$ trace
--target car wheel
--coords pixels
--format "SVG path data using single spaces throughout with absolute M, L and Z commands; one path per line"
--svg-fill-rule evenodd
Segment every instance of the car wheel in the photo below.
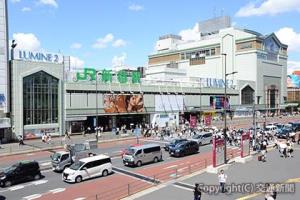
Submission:
M 136 167 L 140 167 L 142 164 L 141 160 L 140 162 L 139 160 L 136 165 L 138 166 Z
M 108 170 L 104 170 L 102 173 L 103 178 L 104 177 L 108 175 Z
M 80 183 L 82 181 L 82 177 L 81 176 L 77 176 L 75 179 L 75 180 L 76 183 Z
M 202 144 L 202 142 L 199 142 L 199 146 L 203 145 Z
M 34 180 L 38 180 L 42 177 L 41 176 L 40 174 L 36 174 L 34 177 Z
M 4 184 L 5 187 L 10 187 L 12 184 L 12 182 L 10 181 L 5 181 Z
M 154 159 L 154 163 L 157 163 L 158 162 L 158 158 L 156 156 Z

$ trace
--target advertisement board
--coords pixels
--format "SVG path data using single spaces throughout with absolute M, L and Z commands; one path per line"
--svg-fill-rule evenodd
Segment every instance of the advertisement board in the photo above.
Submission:
M 59 135 L 59 128 L 44 128 L 42 129 L 25 129 L 24 132 L 24 139 L 31 139 L 40 138 L 44 135 L 43 134 L 49 133 L 51 136 L 55 135 Z
M 212 121 L 212 113 L 204 113 L 204 120 L 205 126 L 210 126 Z
M 111 94 L 107 94 L 105 95 L 104 96 L 103 102 L 104 104 L 104 109 L 105 113 L 115 113 L 134 112 L 144 112 L 144 108 L 143 95 L 141 94 L 116 94 L 118 95 Z
M 250 155 L 250 133 L 246 133 L 242 135 L 241 140 L 241 156 L 242 158 Z
M 216 167 L 221 165 L 225 163 L 225 158 L 224 154 L 225 150 L 225 143 L 224 139 L 218 139 L 214 138 L 213 141 L 213 167 Z
M 230 97 L 227 97 L 227 101 L 225 101 L 225 97 L 223 96 L 210 96 L 210 107 L 212 107 L 214 109 L 224 109 L 222 108 L 230 109 L 229 98 Z
M 288 75 L 287 78 L 287 87 L 290 88 L 300 88 L 300 76 L 295 74 L 291 74 L 293 75 Z
M 197 117 L 195 116 L 190 115 L 190 128 L 195 128 L 197 125 Z
M 183 101 L 184 103 L 183 98 L 185 98 L 181 95 L 155 95 L 155 111 L 157 112 L 174 111 L 182 111 L 183 109 Z

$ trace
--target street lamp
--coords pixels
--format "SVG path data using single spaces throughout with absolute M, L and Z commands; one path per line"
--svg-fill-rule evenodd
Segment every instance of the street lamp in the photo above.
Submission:
M 96 139 L 98 144 L 98 130 L 99 132 L 98 128 L 99 130 L 98 125 L 98 71 L 96 71 Z
M 225 53 L 220 54 L 225 56 L 225 68 L 224 72 L 225 76 L 225 81 L 224 86 L 225 84 L 224 91 L 224 118 L 225 116 L 224 121 L 224 138 L 225 142 L 224 155 L 225 164 L 227 164 L 227 143 L 226 145 L 227 141 L 227 133 L 226 135 L 227 129 L 227 76 L 232 75 L 238 73 L 237 71 L 236 71 L 229 73 L 226 72 L 226 60 L 227 54 Z

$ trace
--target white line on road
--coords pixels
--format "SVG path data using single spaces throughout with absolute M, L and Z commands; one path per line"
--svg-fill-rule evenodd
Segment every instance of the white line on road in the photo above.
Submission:
M 177 167 L 179 165 L 173 165 L 169 166 L 162 169 L 168 169 Z
M 75 199 L 73 200 L 85 200 L 87 198 L 83 197 L 80 197 Z
M 42 196 L 41 194 L 35 194 L 28 196 L 22 198 L 28 200 L 36 199 Z
M 51 165 L 51 162 L 44 162 L 46 163 L 42 163 L 39 165 L 44 166 Z
M 175 187 L 186 190 L 191 191 L 193 191 L 193 189 L 187 188 L 182 186 L 174 185 L 173 186 Z
M 114 153 L 121 153 L 123 151 L 113 151 L 115 152 L 111 152 Z
M 122 157 L 120 156 L 116 157 L 112 157 L 111 160 L 118 159 L 120 159 Z
M 34 155 L 34 153 L 33 153 L 29 153 L 25 155 L 30 156 Z
M 32 182 L 33 185 L 38 185 L 43 184 L 48 182 L 48 180 L 40 180 L 38 181 Z
M 188 168 L 189 167 L 184 167 L 180 169 L 178 169 L 178 171 L 182 171 Z
M 45 170 L 41 171 L 44 173 L 51 172 L 54 170 L 50 169 L 47 169 L 49 170 Z
M 57 193 L 62 192 L 66 190 L 66 188 L 56 188 L 58 189 L 49 190 L 50 192 L 54 194 Z
M 24 185 L 17 185 L 19 186 L 10 187 L 9 190 L 11 191 L 20 190 L 18 189 L 23 189 L 24 187 Z

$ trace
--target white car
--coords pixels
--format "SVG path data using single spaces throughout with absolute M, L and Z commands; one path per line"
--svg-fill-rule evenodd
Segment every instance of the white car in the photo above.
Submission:
M 104 177 L 111 173 L 112 173 L 112 165 L 110 157 L 105 155 L 97 155 L 99 156 L 94 156 L 81 159 L 77 162 L 73 163 L 69 168 L 67 168 L 63 171 L 62 176 L 63 181 L 67 182 L 71 182 L 78 183 L 84 180 L 95 177 L 99 176 L 103 176 Z

